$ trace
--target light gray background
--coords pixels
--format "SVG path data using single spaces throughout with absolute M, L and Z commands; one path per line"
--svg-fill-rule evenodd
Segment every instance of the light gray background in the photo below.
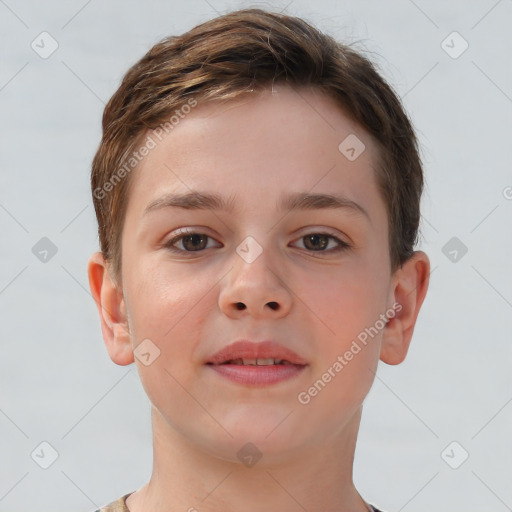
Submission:
M 89 511 L 141 486 L 149 479 L 152 465 L 150 407 L 134 366 L 120 367 L 111 362 L 103 344 L 95 305 L 89 293 L 86 271 L 87 258 L 98 246 L 89 183 L 90 162 L 99 142 L 102 111 L 125 71 L 159 39 L 185 30 L 220 13 L 257 3 L 215 0 L 167 1 L 100 0 L 46 1 L 0 0 L 0 170 L 0 260 L 1 355 L 0 360 L 0 511 Z M 420 135 L 426 174 L 420 249 L 427 251 L 432 263 L 431 285 L 418 320 L 408 358 L 400 367 L 380 366 L 373 389 L 367 399 L 356 453 L 355 482 L 363 497 L 389 512 L 506 511 L 512 508 L 512 376 L 512 270 L 511 220 L 512 216 L 512 65 L 512 1 L 378 1 L 290 0 L 263 4 L 305 18 L 338 38 L 368 50 L 402 98 Z M 30 47 L 43 30 L 49 32 L 60 47 L 45 60 Z M 46 264 L 35 257 L 31 248 L 46 235 L 59 250 Z M 454 263 L 442 250 L 453 236 L 469 250 Z M 58 452 L 58 459 L 46 470 L 35 462 L 51 456 L 44 440 Z M 470 46 L 457 58 L 453 58 L 465 42 L 453 35 L 441 44 L 455 30 Z M 458 469 L 452 469 L 459 461 L 464 449 L 470 456 Z M 453 449 L 441 454 L 453 440 L 460 444 Z

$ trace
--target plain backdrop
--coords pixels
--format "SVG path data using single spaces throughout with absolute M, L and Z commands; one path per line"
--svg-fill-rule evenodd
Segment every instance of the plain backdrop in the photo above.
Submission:
M 96 307 L 89 293 L 86 270 L 88 256 L 99 247 L 89 184 L 90 163 L 100 140 L 102 111 L 126 70 L 162 37 L 180 33 L 220 13 L 246 6 L 259 6 L 301 16 L 337 38 L 367 52 L 400 95 L 418 131 L 425 166 L 426 186 L 423 199 L 420 248 L 430 256 L 432 268 L 430 288 L 419 316 L 408 358 L 400 367 L 381 365 L 365 406 L 354 467 L 355 483 L 364 498 L 389 512 L 479 512 L 512 510 L 512 335 L 512 65 L 512 1 L 369 0 L 365 1 L 299 0 L 259 3 L 223 0 L 154 1 L 116 0 L 27 1 L 0 0 L 0 260 L 0 512 L 43 511 L 91 511 L 148 482 L 152 464 L 150 407 L 134 365 L 119 367 L 110 360 L 102 339 Z

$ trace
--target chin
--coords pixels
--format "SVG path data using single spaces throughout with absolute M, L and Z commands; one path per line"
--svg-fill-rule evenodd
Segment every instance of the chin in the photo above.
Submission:
M 293 420 L 293 413 L 287 418 L 290 411 L 284 412 L 282 408 L 279 415 L 270 415 L 265 417 L 260 414 L 246 415 L 235 423 L 227 422 L 222 424 L 233 437 L 223 436 L 215 441 L 215 446 L 221 449 L 224 457 L 237 462 L 243 462 L 244 455 L 257 457 L 264 456 L 261 462 L 269 463 L 288 459 L 291 452 L 297 451 L 308 442 L 303 436 L 310 430 L 305 424 L 297 425 Z M 312 426 L 311 431 L 315 431 Z

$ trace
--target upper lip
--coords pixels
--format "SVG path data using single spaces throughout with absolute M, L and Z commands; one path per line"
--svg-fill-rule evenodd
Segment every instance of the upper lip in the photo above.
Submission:
M 304 365 L 308 363 L 292 350 L 285 347 L 274 341 L 269 341 L 253 342 L 246 340 L 239 340 L 225 347 L 209 358 L 208 363 L 217 364 L 221 364 L 234 359 L 267 359 L 272 358 L 278 360 L 285 360 L 293 364 Z

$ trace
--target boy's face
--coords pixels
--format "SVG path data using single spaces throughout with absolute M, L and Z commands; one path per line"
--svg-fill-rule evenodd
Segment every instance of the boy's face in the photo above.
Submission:
M 312 91 L 299 92 L 283 86 L 232 103 L 198 105 L 166 136 L 149 133 L 157 144 L 133 174 L 122 239 L 122 288 L 132 349 L 148 338 L 161 353 L 149 366 L 135 360 L 148 397 L 172 431 L 211 452 L 235 460 L 237 451 L 250 440 L 267 456 L 325 443 L 326 438 L 333 439 L 343 428 L 358 423 L 358 412 L 372 382 L 387 328 L 380 329 L 356 350 L 353 343 L 364 330 L 374 327 L 395 301 L 389 256 L 387 213 L 376 183 L 374 169 L 379 157 L 371 137 L 339 110 L 331 99 Z M 300 355 L 308 363 L 293 377 L 273 384 L 246 385 L 231 381 L 207 364 L 216 352 L 237 340 L 272 340 Z M 192 192 L 218 195 L 231 203 L 232 211 L 162 206 L 146 210 L 148 206 L 169 194 L 188 194 Z M 294 194 L 326 194 L 347 197 L 367 213 L 355 208 L 279 209 L 279 203 Z M 354 133 L 366 149 L 355 159 L 362 146 L 342 153 L 337 146 Z M 165 246 L 184 228 L 201 236 L 177 239 L 173 251 Z M 307 392 L 320 378 L 324 384 L 316 394 Z M 337 251 L 338 243 L 330 234 L 351 246 Z M 353 357 L 349 360 L 343 355 L 352 348 Z M 127 343 L 121 334 L 114 344 Z M 343 357 L 342 369 L 334 364 Z M 250 236 L 249 246 L 241 244 Z

